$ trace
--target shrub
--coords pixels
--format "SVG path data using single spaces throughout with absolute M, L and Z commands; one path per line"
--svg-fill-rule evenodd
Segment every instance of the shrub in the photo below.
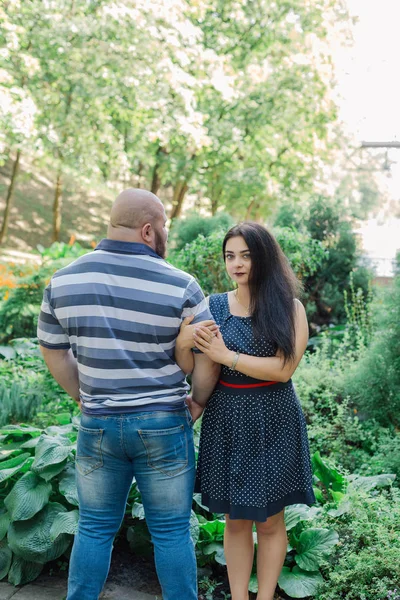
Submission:
M 343 392 L 351 396 L 357 407 L 370 418 L 374 418 L 383 425 L 400 426 L 400 322 L 399 318 L 400 308 L 400 277 L 397 275 L 392 289 L 387 292 L 381 309 L 378 313 L 378 326 L 372 342 L 362 355 L 359 361 L 348 370 Z
M 225 233 L 234 225 L 234 220 L 228 213 L 220 213 L 213 217 L 204 217 L 192 212 L 186 219 L 177 219 L 172 222 L 170 237 L 170 242 L 178 252 L 183 249 L 185 245 L 192 242 L 200 235 L 207 237 L 213 232 L 222 229 Z
M 222 245 L 226 230 L 219 229 L 213 232 L 206 237 L 201 234 L 193 241 L 180 250 L 171 252 L 169 259 L 172 264 L 196 277 L 205 294 L 219 293 L 227 291 L 232 288 L 232 284 L 226 272 L 222 254 Z M 318 267 L 324 255 L 324 251 L 320 243 L 301 233 L 289 228 L 279 228 L 274 233 L 297 276 L 301 279 L 314 272 Z
M 400 538 L 398 533 L 400 529 L 400 494 L 397 488 L 370 493 L 359 488 L 354 490 L 341 501 L 348 506 L 341 516 L 334 516 L 336 512 L 340 512 L 340 504 L 338 511 L 329 511 L 325 515 L 326 525 L 332 525 L 333 518 L 340 538 L 340 544 L 323 570 L 325 581 L 317 593 L 318 600 L 379 600 L 389 597 L 390 592 L 400 584 Z
M 15 287 L 9 289 L 7 299 L 0 305 L 0 339 L 3 343 L 15 338 L 32 337 L 36 336 L 37 321 L 44 289 L 55 271 L 67 265 L 73 260 L 88 251 L 77 244 L 70 246 L 66 244 L 56 243 L 49 248 L 42 250 L 42 264 L 31 274 L 16 279 Z

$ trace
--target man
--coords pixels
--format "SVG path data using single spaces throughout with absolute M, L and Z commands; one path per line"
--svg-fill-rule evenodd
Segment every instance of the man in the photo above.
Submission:
M 182 320 L 194 315 L 193 323 L 204 321 L 211 326 L 211 316 L 201 290 L 193 277 L 164 262 L 167 240 L 166 217 L 163 205 L 155 195 L 142 190 L 128 189 L 120 194 L 112 207 L 107 239 L 102 240 L 93 253 L 88 253 L 55 274 L 45 291 L 38 327 L 38 335 L 45 362 L 58 383 L 81 405 L 82 413 L 77 445 L 76 470 L 80 512 L 79 526 L 71 556 L 67 600 L 97 600 L 108 574 L 113 540 L 123 520 L 127 497 L 134 476 L 141 493 L 147 522 L 154 544 L 156 567 L 165 600 L 197 600 L 195 553 L 189 530 L 189 525 L 194 479 L 194 449 L 191 417 L 185 405 L 188 387 L 184 375 L 174 360 L 174 346 Z M 220 369 L 204 355 L 196 354 L 193 375 L 193 384 L 198 400 L 210 396 Z

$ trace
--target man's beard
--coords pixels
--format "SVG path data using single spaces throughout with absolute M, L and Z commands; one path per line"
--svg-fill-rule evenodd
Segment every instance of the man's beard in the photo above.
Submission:
M 155 252 L 160 256 L 165 259 L 167 247 L 166 246 L 166 239 L 165 241 L 156 229 L 155 232 Z

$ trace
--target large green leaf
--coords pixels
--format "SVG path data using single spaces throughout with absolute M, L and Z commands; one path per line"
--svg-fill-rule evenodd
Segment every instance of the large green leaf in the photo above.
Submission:
M 42 470 L 40 473 L 40 477 L 47 481 L 47 482 L 62 472 L 65 468 L 68 462 L 68 458 L 66 458 L 63 462 L 55 464 L 50 465 Z
M 63 463 L 68 457 L 72 449 L 72 445 L 69 439 L 62 436 L 49 436 L 44 434 L 41 437 L 36 447 L 34 464 L 32 466 L 32 470 L 39 474 L 41 474 L 49 471 L 49 467 Z
M 5 481 L 17 473 L 21 471 L 24 465 L 31 457 L 29 453 L 24 453 L 17 457 L 8 461 L 4 461 L 0 463 L 2 466 L 0 472 L 0 483 Z M 14 466 L 6 468 L 3 467 L 5 463 L 11 463 L 12 461 Z
M 12 521 L 26 520 L 31 518 L 47 504 L 52 490 L 52 486 L 44 481 L 33 472 L 29 472 L 18 480 L 11 491 L 5 499 L 4 502 Z
M 288 531 L 295 527 L 299 522 L 312 519 L 315 515 L 318 509 L 314 507 L 311 508 L 304 504 L 296 504 L 285 507 L 285 520 L 286 530 Z
M 75 510 L 64 513 L 59 513 L 55 518 L 50 530 L 50 537 L 52 541 L 56 540 L 60 534 L 66 534 L 75 535 L 78 530 L 79 510 Z
M 67 499 L 70 504 L 77 506 L 79 505 L 78 494 L 76 485 L 75 474 L 75 469 L 71 464 L 66 467 L 59 481 L 59 489 L 61 494 Z
M 209 555 L 215 553 L 215 558 L 214 556 L 215 561 L 222 565 L 226 565 L 226 560 L 224 552 L 223 544 L 218 542 L 213 542 L 203 547 L 203 552 L 205 555 Z
M 292 598 L 303 598 L 314 595 L 319 587 L 323 582 L 323 578 L 319 572 L 310 572 L 304 571 L 295 565 L 291 571 L 289 567 L 283 567 L 278 581 L 279 587 Z
M 4 578 L 8 573 L 11 565 L 12 557 L 12 552 L 6 543 L 0 541 L 0 580 Z
M 359 490 L 361 489 L 367 492 L 375 488 L 390 487 L 397 476 L 394 474 L 379 474 L 381 475 L 369 476 L 364 476 L 352 475 L 348 476 L 349 484 L 349 490 Z
M 16 456 L 14 457 L 0 462 L 0 471 L 9 469 L 19 465 L 25 461 L 30 455 L 29 453 L 23 453 Z
M 23 445 L 17 444 L 18 447 L 12 448 L 8 448 L 6 444 L 5 446 L 0 447 L 0 461 L 4 461 L 12 456 L 17 456 L 23 453 L 22 446 Z M 9 444 L 8 446 L 11 446 L 15 444 L 13 444 Z
M 7 512 L 2 512 L 0 515 L 0 542 L 4 538 L 8 530 L 9 525 L 11 521 L 10 516 Z
M 344 492 L 347 485 L 346 477 L 342 474 L 334 467 L 322 459 L 318 451 L 312 456 L 313 473 L 323 484 L 327 490 L 331 489 L 335 491 Z
M 296 548 L 295 560 L 301 569 L 308 571 L 317 571 L 324 558 L 331 553 L 334 547 L 339 542 L 339 537 L 336 531 L 322 528 L 312 528 L 304 531 L 300 534 L 299 541 Z
M 8 581 L 15 586 L 19 585 L 23 585 L 30 582 L 34 580 L 38 577 L 42 570 L 44 565 L 42 564 L 24 560 L 24 559 L 18 556 L 14 555 L 12 563 L 10 570 L 8 574 Z
M 50 531 L 54 521 L 58 514 L 67 512 L 65 507 L 57 503 L 49 503 L 38 513 L 30 520 L 11 523 L 8 533 L 8 543 L 14 553 L 29 561 L 43 563 L 56 559 L 65 551 L 70 543 L 70 537 L 65 534 L 59 535 L 55 541 L 51 540 Z
M 201 539 L 208 541 L 223 541 L 225 528 L 225 521 L 217 519 L 212 521 L 208 521 L 205 523 L 200 525 L 200 535 Z
M 18 425 L 8 425 L 0 428 L 0 435 L 4 437 L 4 441 L 8 441 L 10 439 L 17 439 L 25 436 L 36 437 L 41 435 L 42 430 L 25 424 Z

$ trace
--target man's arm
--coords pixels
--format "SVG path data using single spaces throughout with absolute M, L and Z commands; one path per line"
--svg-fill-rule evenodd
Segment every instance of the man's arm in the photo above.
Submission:
M 194 354 L 194 369 L 192 375 L 192 399 L 189 399 L 188 406 L 194 420 L 196 420 L 202 413 L 206 404 L 214 389 L 219 377 L 220 371 L 220 364 L 214 362 L 205 355 L 203 354 Z
M 79 379 L 77 362 L 73 354 L 71 349 L 50 349 L 40 345 L 40 349 L 46 364 L 50 372 L 59 385 L 77 402 L 80 403 L 79 392 Z

